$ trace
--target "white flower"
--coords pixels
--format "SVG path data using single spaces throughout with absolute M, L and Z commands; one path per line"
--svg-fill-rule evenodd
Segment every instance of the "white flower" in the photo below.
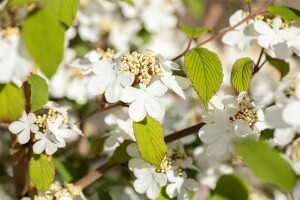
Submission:
M 127 72 L 122 72 L 118 71 L 118 69 L 115 70 L 113 64 L 106 60 L 98 60 L 100 61 L 96 62 L 93 68 L 94 75 L 91 79 L 88 85 L 88 89 L 93 95 L 103 94 L 103 92 L 106 99 L 109 103 L 114 103 L 120 100 L 122 93 L 123 87 L 129 86 L 133 83 L 134 79 L 134 74 Z
M 232 46 L 237 46 L 238 50 L 244 51 L 250 48 L 251 43 L 256 39 L 256 34 L 254 30 L 253 29 L 253 20 L 249 20 L 249 21 L 244 23 L 237 27 L 233 30 L 228 32 L 223 36 L 222 41 L 225 44 Z M 231 27 L 235 25 L 242 20 L 247 17 L 247 13 L 241 10 L 237 10 L 231 17 L 230 16 L 229 23 Z
M 30 138 L 30 132 L 36 133 L 38 130 L 38 126 L 33 123 L 36 121 L 36 117 L 34 113 L 30 113 L 27 115 L 25 111 L 23 111 L 22 116 L 19 120 L 20 121 L 16 121 L 10 124 L 8 128 L 10 132 L 11 132 L 14 134 L 18 134 L 18 141 L 22 144 L 24 144 L 28 142 Z
M 73 130 L 65 128 L 61 121 L 63 121 L 62 117 L 58 117 L 54 122 L 50 122 L 47 118 L 46 127 L 46 129 L 44 134 L 40 132 L 36 133 L 35 137 L 38 141 L 33 145 L 33 149 L 34 153 L 39 154 L 43 152 L 45 150 L 46 154 L 50 155 L 54 154 L 57 150 L 59 148 L 64 148 L 66 144 L 65 139 L 70 137 L 73 133 Z
M 226 96 L 221 102 L 222 104 L 217 107 L 212 111 L 207 112 L 208 116 L 203 120 L 208 123 L 202 127 L 199 132 L 199 136 L 202 141 L 209 144 L 208 149 L 208 153 L 212 155 L 217 155 L 219 156 L 225 154 L 230 146 L 231 142 L 234 138 L 245 137 L 248 135 L 256 135 L 258 132 L 256 125 L 258 118 L 257 114 L 252 104 L 242 96 L 239 97 L 239 101 L 232 96 Z
M 260 20 L 255 21 L 254 24 L 254 29 L 260 34 L 257 39 L 259 45 L 264 48 L 266 49 L 270 49 L 274 50 L 274 52 L 277 58 L 284 59 L 291 56 L 292 54 L 292 49 L 288 47 L 287 43 L 284 38 L 288 38 L 293 35 L 291 30 L 289 29 L 281 29 L 283 23 L 280 17 L 276 17 L 272 22 L 271 27 L 269 26 L 267 22 Z
M 163 118 L 165 111 L 165 107 L 158 98 L 162 96 L 166 93 L 167 89 L 160 81 L 155 81 L 148 87 L 142 84 L 140 84 L 141 89 L 134 88 L 129 86 L 125 88 L 121 100 L 122 101 L 126 103 L 130 103 L 129 110 L 128 110 L 130 118 L 135 121 L 140 121 L 144 119 L 147 114 L 148 113 L 150 117 L 154 118 L 159 119 Z
M 291 35 L 286 34 L 290 37 L 286 38 L 288 47 L 292 48 L 293 52 L 295 52 L 299 57 L 300 55 L 300 46 L 299 42 L 300 38 L 300 28 L 296 27 L 291 26 L 293 27 L 290 28 L 291 34 Z
M 195 190 L 197 189 L 199 184 L 194 180 L 189 178 L 190 179 L 185 179 L 185 174 L 184 174 L 181 176 L 175 175 L 175 171 L 174 170 L 170 170 L 166 172 L 166 174 L 167 178 L 170 183 L 168 184 L 166 188 L 166 192 L 170 198 L 173 198 L 177 196 L 177 199 L 180 200 L 188 200 L 189 198 L 188 194 L 188 190 Z

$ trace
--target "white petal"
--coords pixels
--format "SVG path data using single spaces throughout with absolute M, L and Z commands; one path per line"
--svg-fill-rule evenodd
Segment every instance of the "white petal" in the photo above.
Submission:
M 87 55 L 89 61 L 93 63 L 99 60 L 99 55 L 96 50 L 92 50 L 94 51 L 91 51 L 88 53 L 88 57 Z
M 57 146 L 53 143 L 49 141 L 46 143 L 46 151 L 45 151 L 47 155 L 53 155 L 57 150 Z
M 121 101 L 125 102 L 126 103 L 130 103 L 137 99 L 142 93 L 142 90 L 140 89 L 135 88 L 130 86 L 129 86 L 125 88 L 124 87 L 122 94 Z
M 36 117 L 34 113 L 29 113 L 27 119 L 28 117 L 28 122 L 30 123 L 34 123 L 36 121 Z
M 166 192 L 169 197 L 172 198 L 176 197 L 177 195 L 177 187 L 176 183 L 172 183 L 174 184 L 168 184 L 166 188 Z
M 286 123 L 285 122 L 282 117 L 283 108 L 281 108 L 276 106 L 272 106 L 268 108 L 267 108 L 266 112 L 265 119 L 267 123 L 275 128 L 287 128 L 289 125 Z
M 216 125 L 214 124 L 207 124 L 205 125 L 200 129 L 198 134 L 199 134 L 200 139 L 205 143 L 210 143 L 216 140 L 220 135 L 220 131 L 218 129 L 220 128 Z
M 36 142 L 33 146 L 33 152 L 36 154 L 40 154 L 45 150 L 46 144 L 46 140 L 42 139 L 42 140 Z
M 233 137 L 227 135 L 223 135 L 209 145 L 208 150 L 208 154 L 218 156 L 224 155 L 227 151 L 228 150 L 228 146 L 230 142 Z
M 260 21 L 255 21 L 254 24 L 254 29 L 261 34 L 266 35 L 268 35 L 274 32 L 275 31 L 271 28 L 269 26 L 266 22 L 262 21 L 258 20 Z
M 156 80 L 158 81 L 154 81 L 150 86 L 146 88 L 146 91 L 150 93 L 155 96 L 163 96 L 167 91 L 167 87 L 163 85 L 160 81 Z
M 295 93 L 296 97 L 300 100 L 300 84 L 298 84 L 298 86 L 296 88 Z
M 8 128 L 11 133 L 16 134 L 20 132 L 26 128 L 28 126 L 22 122 L 18 121 L 14 121 L 16 122 L 11 123 Z
M 175 77 L 174 76 L 171 76 L 167 77 L 162 77 L 161 80 L 167 87 L 171 89 L 177 94 L 184 99 L 185 99 L 185 95 L 184 95 L 183 91 L 175 79 Z
M 262 47 L 266 49 L 268 49 L 270 46 L 271 41 L 272 43 L 272 37 L 268 36 L 259 36 L 258 39 L 258 44 Z
M 300 126 L 300 101 L 294 101 L 289 103 L 284 107 L 284 108 L 282 112 L 282 117 L 284 121 L 288 124 L 290 124 L 294 126 Z
M 241 34 L 240 31 L 234 30 L 232 31 L 230 31 L 225 34 L 222 38 L 222 42 L 225 44 L 230 45 L 228 46 L 233 46 L 233 47 L 237 45 L 240 40 L 237 39 L 240 38 L 241 38 Z
M 148 97 L 146 100 L 145 108 L 148 113 L 152 118 L 159 119 L 163 118 L 163 117 L 165 113 L 165 108 L 164 104 L 157 99 L 158 98 Z
M 35 139 L 39 140 L 45 137 L 44 134 L 40 133 L 42 132 L 37 132 L 35 135 Z
M 136 179 L 133 184 L 135 191 L 141 194 L 144 194 L 149 187 L 151 183 L 152 179 L 151 181 L 151 178 L 147 178 L 149 179 Z
M 115 103 L 120 100 L 120 99 L 122 95 L 122 88 L 120 84 L 119 84 L 117 80 L 115 80 L 112 84 L 108 86 L 105 92 L 105 96 L 106 100 L 110 103 Z
M 25 128 L 18 136 L 18 140 L 20 144 L 24 144 L 28 142 L 30 138 L 30 130 L 29 128 Z
M 88 88 L 87 86 L 89 92 L 94 95 L 103 94 L 110 83 L 110 82 L 107 81 L 100 78 L 96 76 L 93 76 L 90 80 L 88 84 Z
M 137 98 L 134 102 L 130 104 L 128 111 L 130 118 L 134 121 L 138 122 L 144 119 L 146 115 L 146 110 L 145 106 L 146 100 L 144 96 L 140 96 L 142 97 Z
M 30 127 L 31 132 L 36 133 L 37 133 L 39 129 L 37 125 L 33 124 L 31 124 Z
M 120 83 L 121 84 L 125 87 L 127 86 L 131 86 L 133 84 L 135 77 L 135 75 L 129 72 L 120 72 L 118 76 L 118 80 Z
M 153 181 L 147 191 L 147 197 L 150 199 L 154 199 L 158 197 L 159 193 L 159 187 L 155 181 Z
M 185 188 L 187 188 L 189 190 L 195 190 L 197 187 L 198 189 L 199 183 L 197 182 L 193 179 L 189 179 L 191 178 L 187 179 L 186 179 L 183 184 Z
M 63 138 L 67 138 L 71 137 L 74 132 L 72 131 L 74 130 L 68 129 L 59 129 L 54 132 L 55 136 Z
M 154 172 L 153 177 L 154 175 L 154 178 L 159 185 L 160 186 L 165 186 L 167 183 L 167 179 L 165 174 L 163 173 L 158 173 Z
M 281 18 L 280 17 L 276 17 L 273 21 L 272 25 L 273 29 L 278 30 L 281 28 L 282 22 Z
M 95 63 L 94 62 L 93 71 L 97 76 L 101 76 L 102 77 L 114 75 L 115 73 L 113 69 L 112 64 L 107 60 L 99 60 L 99 61 Z
M 252 131 L 247 122 L 243 120 L 239 119 L 233 122 L 234 129 L 235 131 L 234 130 L 235 135 L 240 136 L 238 137 L 243 137 L 247 136 L 247 135 L 252 133 Z
M 285 129 L 275 129 L 274 135 L 274 139 L 277 144 L 285 146 L 283 145 L 285 145 L 289 144 L 293 139 L 295 135 L 295 131 L 291 128 L 287 128 Z

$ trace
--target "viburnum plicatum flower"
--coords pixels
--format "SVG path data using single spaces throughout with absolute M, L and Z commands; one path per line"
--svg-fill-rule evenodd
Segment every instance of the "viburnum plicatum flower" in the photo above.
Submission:
M 10 124 L 8 128 L 10 132 L 14 134 L 18 134 L 18 141 L 22 144 L 23 144 L 27 143 L 30 139 L 30 134 L 31 132 L 34 133 L 38 132 L 38 127 L 35 123 L 36 119 L 36 117 L 34 113 L 29 113 L 27 116 L 27 114 L 24 110 L 22 113 L 22 117 L 17 121 L 14 122 Z
M 231 46 L 236 46 L 239 50 L 244 51 L 250 48 L 252 42 L 256 39 L 255 35 L 256 36 L 255 32 L 253 28 L 253 20 L 247 20 L 249 21 L 245 22 L 232 30 L 228 32 L 223 36 L 222 41 L 224 43 Z M 247 13 L 242 10 L 238 10 L 230 17 L 229 22 L 229 23 L 231 27 L 235 25 L 242 20 L 248 16 L 248 13 Z
M 218 106 L 214 105 L 214 109 L 209 110 L 204 118 L 204 120 L 207 124 L 202 127 L 199 131 L 199 136 L 201 140 L 205 143 L 209 144 L 207 150 L 209 154 L 219 156 L 225 154 L 230 146 L 232 140 L 236 138 L 241 138 L 245 137 L 249 135 L 257 135 L 259 131 L 256 126 L 256 124 L 258 121 L 258 115 L 253 104 L 250 103 L 245 95 L 245 93 L 241 93 L 238 99 L 232 96 L 225 96 L 224 98 Z
M 104 93 L 105 99 L 110 103 L 114 103 L 120 100 L 122 93 L 123 87 L 130 86 L 133 82 L 135 77 L 133 73 L 127 72 L 123 72 L 119 71 L 118 67 L 111 62 L 107 60 L 100 60 L 95 63 L 93 67 L 93 71 L 95 75 L 93 76 L 92 77 L 88 85 L 88 89 L 91 93 L 95 95 L 102 94 Z
M 121 100 L 122 101 L 126 103 L 130 103 L 128 111 L 131 119 L 138 122 L 139 121 L 143 120 L 147 114 L 147 112 L 150 117 L 157 119 L 162 119 L 165 113 L 165 108 L 164 104 L 160 101 L 158 97 L 160 97 L 164 95 L 167 91 L 167 87 L 163 85 L 160 81 L 154 81 L 150 86 L 146 87 L 146 85 L 142 84 L 140 84 L 140 89 L 136 88 L 130 86 L 125 88 Z
M 188 191 L 194 191 L 198 188 L 199 184 L 193 179 L 190 178 L 186 179 L 186 175 L 184 172 L 181 176 L 177 175 L 175 171 L 174 170 L 170 170 L 166 172 L 166 174 L 167 178 L 170 183 L 167 184 L 166 191 L 167 195 L 171 198 L 173 198 L 177 196 L 177 200 L 188 200 L 189 198 Z

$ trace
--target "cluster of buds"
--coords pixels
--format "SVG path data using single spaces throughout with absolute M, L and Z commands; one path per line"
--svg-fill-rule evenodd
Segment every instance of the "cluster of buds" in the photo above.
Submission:
M 296 162 L 300 162 L 300 138 L 298 138 L 294 141 L 293 141 L 291 149 L 292 151 L 291 155 L 291 159 Z
M 140 83 L 147 85 L 151 80 L 152 75 L 155 75 L 162 76 L 162 71 L 160 67 L 157 63 L 157 59 L 155 54 L 151 51 L 148 51 L 144 53 L 131 52 L 133 53 L 125 53 L 121 58 L 122 65 L 120 67 L 120 71 L 125 72 L 129 72 L 134 74 L 138 76 Z
M 100 48 L 97 48 L 97 53 L 99 54 L 99 58 L 100 60 L 103 59 L 111 61 L 113 61 L 115 54 L 115 50 L 110 48 L 106 48 L 108 49 L 106 51 Z
M 63 124 L 67 125 L 68 121 L 66 116 L 61 113 L 58 112 L 52 109 L 49 109 L 47 113 L 48 114 L 44 114 L 38 115 L 36 120 L 35 123 L 43 133 L 44 132 L 46 131 L 47 124 L 47 120 L 48 120 L 53 123 L 58 117 L 61 117 L 63 120 L 62 124 Z
M 1 37 L 5 38 L 11 35 L 19 35 L 20 30 L 17 28 L 13 27 L 9 27 L 0 31 L 0 36 L 3 36 Z
M 255 124 L 258 120 L 257 112 L 256 111 L 252 105 L 245 99 L 247 98 L 246 95 L 242 97 L 239 100 L 239 110 L 236 115 L 230 118 L 230 119 L 232 122 L 239 119 L 246 121 L 251 129 L 253 129 Z
M 160 168 L 155 170 L 158 172 L 163 173 L 164 173 L 170 170 L 172 167 L 173 162 L 171 158 L 169 158 L 166 156 L 165 156 L 160 165 Z
M 274 15 L 263 16 L 265 15 L 258 15 L 253 19 L 256 20 L 265 21 L 271 28 L 275 17 Z M 282 22 L 284 23 L 282 23 L 280 28 L 282 29 L 289 28 L 290 26 L 290 24 L 288 22 L 284 21 Z
M 60 183 L 56 181 L 57 182 L 52 183 L 49 189 L 46 191 L 44 196 L 36 196 L 35 195 L 34 200 L 46 200 L 65 199 L 85 199 L 82 193 L 82 192 L 81 188 L 72 184 L 66 184 L 64 188 Z

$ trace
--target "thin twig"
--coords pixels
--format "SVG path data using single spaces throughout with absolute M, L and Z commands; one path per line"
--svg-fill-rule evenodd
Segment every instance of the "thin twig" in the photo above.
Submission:
M 185 50 L 180 54 L 179 55 L 172 59 L 172 61 L 176 61 L 177 60 L 181 57 L 188 51 L 189 51 L 193 38 L 190 38 L 188 42 L 188 44 Z
M 261 65 L 260 64 L 262 57 L 265 51 L 265 50 L 266 49 L 262 48 L 257 61 L 255 65 L 254 66 L 253 70 L 253 74 L 257 73 L 259 70 Z
M 104 164 L 96 169 L 92 171 L 80 179 L 80 180 L 75 183 L 75 185 L 79 186 L 83 189 L 84 189 L 102 177 L 106 172 L 118 164 L 112 164 L 112 163 L 108 161 L 108 162 Z M 190 135 L 193 134 L 199 130 L 204 124 L 205 123 L 200 123 L 182 130 L 176 132 L 164 137 L 165 142 L 168 143 L 172 142 L 176 140 Z
M 252 9 L 251 2 L 249 0 L 247 3 L 249 13 L 252 14 Z

